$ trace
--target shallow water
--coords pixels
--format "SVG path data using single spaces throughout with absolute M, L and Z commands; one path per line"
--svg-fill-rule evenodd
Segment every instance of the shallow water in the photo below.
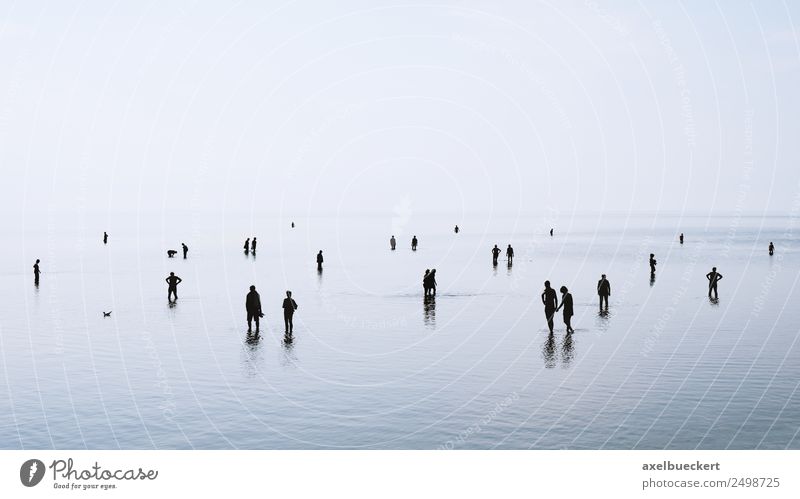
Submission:
M 624 448 L 800 448 L 800 316 L 797 283 L 800 267 L 796 223 L 788 217 L 544 216 L 514 217 L 316 217 L 297 219 L 252 216 L 69 216 L 52 213 L 38 220 L 29 217 L 11 228 L 0 261 L 4 297 L 0 305 L 0 448 Z M 544 279 L 569 287 L 575 299 L 574 335 L 567 336 L 558 313 L 555 334 L 549 338 L 539 297 Z M 246 335 L 244 300 L 250 283 L 258 287 L 267 318 L 259 339 Z M 285 289 L 291 289 L 298 304 L 293 343 L 285 345 L 280 307 Z M 601 272 L 613 283 L 609 314 L 599 316 L 595 286 Z M 437 268 L 439 288 L 434 304 L 423 300 L 420 279 L 425 268 Z M 714 264 L 723 275 L 718 304 L 708 301 L 704 276 Z M 491 246 L 515 246 L 515 265 L 491 267 Z M 176 306 L 168 306 L 164 279 L 171 270 L 183 278 Z M 188 260 L 166 258 L 166 249 L 179 249 L 183 240 L 191 247 Z M 241 252 L 245 237 L 259 237 L 257 257 Z M 646 260 L 651 251 L 659 261 L 656 280 L 651 282 Z M 42 280 L 35 289 L 30 268 L 41 257 Z M 318 275 L 313 259 L 320 248 L 325 254 L 324 271 Z M 419 250 L 410 251 L 412 230 L 420 238 Z M 398 237 L 398 250 L 389 251 L 390 234 Z M 767 256 L 768 241 L 776 242 L 776 256 Z M 102 230 L 109 230 L 109 245 L 102 245 Z M 684 246 L 676 243 L 679 232 L 687 234 Z

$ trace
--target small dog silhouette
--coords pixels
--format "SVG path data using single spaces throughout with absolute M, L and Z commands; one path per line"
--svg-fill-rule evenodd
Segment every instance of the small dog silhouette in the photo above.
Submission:
M 112 312 L 111 311 L 107 312 L 103 311 L 103 317 L 110 317 Z
M 169 258 L 173 258 L 174 256 L 177 252 L 176 250 L 168 250 L 167 253 Z

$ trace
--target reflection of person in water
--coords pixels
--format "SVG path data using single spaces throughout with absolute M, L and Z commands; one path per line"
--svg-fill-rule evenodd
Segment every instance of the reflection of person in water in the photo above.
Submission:
M 491 251 L 492 255 L 492 262 L 494 266 L 497 266 L 498 262 L 498 257 L 501 251 L 496 244 L 494 247 Z
M 424 320 L 425 324 L 431 326 L 435 326 L 435 315 L 436 299 L 434 295 L 424 296 Z
M 709 272 L 706 276 L 709 282 L 708 285 L 708 297 L 711 298 L 712 290 L 714 294 L 714 299 L 718 299 L 717 286 L 718 281 L 724 277 L 718 273 L 716 267 L 713 267 L 711 272 Z
M 396 240 L 394 235 L 392 235 L 390 239 L 390 246 L 393 251 L 396 249 Z
M 564 286 L 560 287 L 560 291 L 562 294 L 562 301 L 557 310 L 563 308 L 563 318 L 565 325 L 567 329 L 567 333 L 573 333 L 574 331 L 571 325 L 571 318 L 574 314 L 573 303 L 573 299 L 571 293 L 568 292 L 568 288 Z
M 293 315 L 295 311 L 298 307 L 297 303 L 292 298 L 292 291 L 286 291 L 286 297 L 283 301 L 282 307 L 283 309 L 285 325 L 285 334 L 290 336 L 293 332 Z
M 541 296 L 542 302 L 545 307 L 545 313 L 547 320 L 549 332 L 553 334 L 553 317 L 558 308 L 558 298 L 555 290 L 550 287 L 550 282 L 549 280 L 544 283 L 545 288 Z
M 769 254 L 771 257 L 774 253 L 774 246 L 773 242 L 770 242 L 768 248 Z

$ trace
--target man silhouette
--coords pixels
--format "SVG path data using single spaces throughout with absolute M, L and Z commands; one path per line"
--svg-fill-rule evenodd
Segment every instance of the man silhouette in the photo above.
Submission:
M 497 266 L 498 261 L 498 257 L 501 251 L 496 244 L 494 247 L 491 251 L 492 253 L 492 262 L 494 266 Z
M 679 237 L 680 244 L 683 244 L 684 242 L 684 235 L 682 232 Z
M 706 276 L 709 282 L 708 295 L 709 298 L 711 298 L 712 290 L 714 294 L 714 299 L 718 299 L 717 286 L 718 281 L 724 277 L 717 272 L 717 268 L 713 267 L 711 272 L 709 272 Z
M 186 259 L 187 257 L 188 251 L 188 247 L 185 243 L 181 243 L 182 245 L 183 254 L 183 258 Z
M 33 266 L 34 278 L 35 285 L 39 285 L 40 274 L 40 270 L 39 265 L 40 261 L 38 258 Z
M 416 238 L 415 234 L 412 238 L 412 250 L 415 251 L 416 251 L 418 242 L 417 236 Z
M 602 312 L 605 303 L 605 310 L 609 309 L 608 308 L 608 298 L 611 293 L 611 289 L 610 282 L 606 279 L 606 275 L 602 273 L 601 278 L 598 282 L 597 287 L 597 291 L 599 298 L 600 309 Z
M 550 236 L 552 237 L 554 232 L 554 230 L 552 227 L 549 232 L 550 232 Z
M 319 250 L 319 251 L 316 257 L 317 266 L 317 270 L 320 271 L 322 270 L 323 259 L 322 250 Z
M 511 245 L 509 244 L 506 251 L 507 259 L 509 265 L 513 264 L 514 251 Z
M 170 275 L 165 279 L 168 284 L 168 301 L 174 301 L 170 298 L 174 295 L 175 302 L 178 298 L 177 293 L 177 285 L 182 282 L 182 279 L 174 274 L 174 272 L 170 272 Z
M 396 240 L 394 235 L 392 235 L 390 239 L 390 246 L 393 251 L 396 249 Z
M 769 254 L 771 257 L 774 253 L 774 246 L 772 242 L 770 242 L 768 248 Z
M 247 238 L 244 244 L 244 253 L 247 254 L 249 253 L 250 242 L 250 238 Z
M 657 262 L 655 258 L 654 259 L 654 254 L 650 253 L 649 263 L 651 272 L 651 276 L 654 276 L 656 271 L 656 266 Z
M 257 239 L 256 237 L 253 237 L 251 244 L 251 251 L 254 255 L 256 253 Z
M 298 307 L 297 303 L 292 298 L 292 291 L 286 291 L 286 297 L 283 301 L 282 305 L 283 309 L 285 325 L 285 335 L 291 335 L 293 331 L 293 315 L 295 311 Z
M 459 228 L 457 224 L 454 229 L 454 231 L 457 235 L 459 232 Z
M 104 244 L 107 244 L 108 239 L 108 235 L 107 232 L 104 232 L 104 235 L 103 240 Z
M 261 308 L 260 296 L 254 285 L 250 285 L 249 292 L 246 296 L 246 308 L 247 314 L 248 332 L 252 332 L 252 321 L 255 320 L 256 328 L 256 334 L 259 334 L 259 320 L 263 315 Z
M 547 320 L 549 331 L 552 335 L 553 331 L 553 318 L 555 313 L 558 308 L 558 298 L 555 290 L 550 287 L 550 280 L 544 282 L 545 288 L 541 296 L 542 302 L 545 307 L 545 313 Z

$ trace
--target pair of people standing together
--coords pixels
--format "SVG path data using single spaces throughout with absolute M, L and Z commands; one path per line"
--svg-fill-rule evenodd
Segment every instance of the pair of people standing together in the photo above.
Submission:
M 552 334 L 554 326 L 553 319 L 556 312 L 563 308 L 563 319 L 567 329 L 567 334 L 575 332 L 571 325 L 571 318 L 574 314 L 573 299 L 566 286 L 561 286 L 560 291 L 562 294 L 562 300 L 559 306 L 556 291 L 551 286 L 549 280 L 544 282 L 545 288 L 541 296 L 542 301 L 545 307 L 545 313 L 550 334 Z
M 436 274 L 436 269 L 431 269 L 433 270 L 426 269 L 423 278 L 423 284 L 424 292 L 425 296 L 436 296 L 436 285 L 437 285 L 435 276 Z
M 250 291 L 246 297 L 246 307 L 247 313 L 248 333 L 252 331 L 252 322 L 254 319 L 256 326 L 256 334 L 259 334 L 259 319 L 264 316 L 261 307 L 260 296 L 254 285 L 250 285 Z M 285 331 L 285 336 L 291 336 L 293 332 L 293 315 L 299 306 L 292 297 L 292 292 L 287 290 L 285 298 L 282 305 L 284 315 Z

